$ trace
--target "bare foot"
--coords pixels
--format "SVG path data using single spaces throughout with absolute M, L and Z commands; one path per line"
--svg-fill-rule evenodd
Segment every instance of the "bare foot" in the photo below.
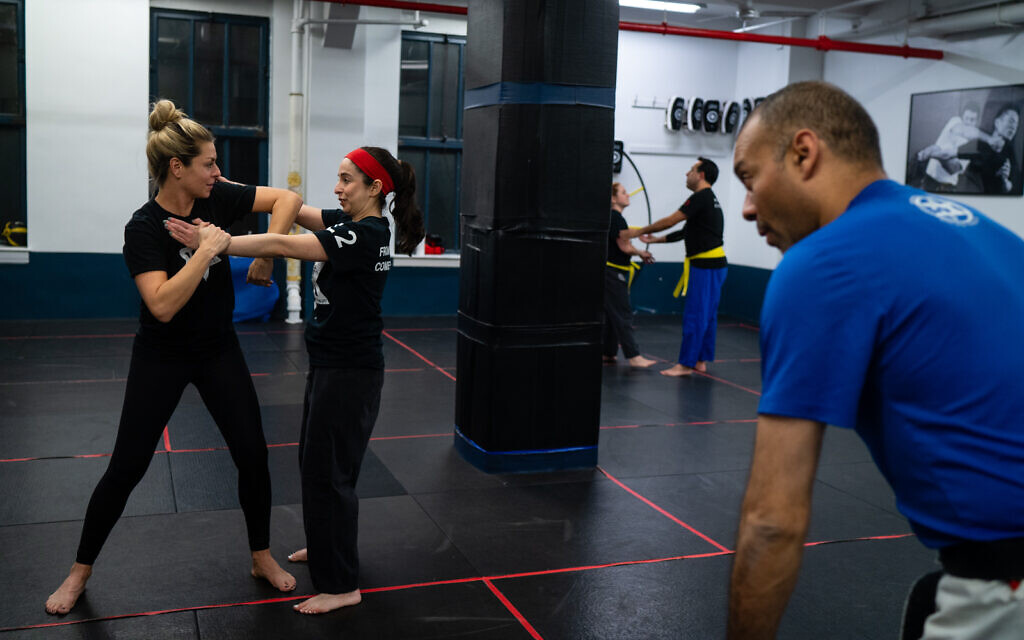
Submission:
M 699 372 L 703 373 L 707 371 L 707 367 L 708 361 L 698 361 L 695 365 L 694 369 Z
M 296 586 L 296 580 L 291 574 L 283 570 L 270 554 L 269 549 L 252 552 L 252 564 L 251 575 L 255 578 L 261 578 L 266 579 L 269 583 L 280 591 L 285 592 L 294 590 Z
M 674 367 L 660 371 L 661 375 L 672 377 L 679 377 L 693 375 L 694 369 L 677 363 Z
M 646 358 L 641 355 L 638 355 L 628 360 L 631 367 L 638 368 L 645 368 L 650 366 L 656 363 L 656 361 L 651 359 Z
M 69 612 L 74 606 L 81 593 L 85 591 L 86 584 L 92 572 L 92 565 L 86 565 L 75 562 L 70 570 L 69 575 L 62 584 L 48 599 L 45 605 L 46 611 L 50 614 L 63 615 Z
M 361 601 L 361 595 L 358 589 L 350 592 L 339 594 L 335 594 L 321 593 L 299 604 L 293 605 L 293 609 L 300 613 L 309 614 L 321 614 L 344 607 L 359 604 Z
M 303 548 L 287 556 L 288 560 L 295 563 L 302 562 L 307 562 L 308 558 L 307 548 Z

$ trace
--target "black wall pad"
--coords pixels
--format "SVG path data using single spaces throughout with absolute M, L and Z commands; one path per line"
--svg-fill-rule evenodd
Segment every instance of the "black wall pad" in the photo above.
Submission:
M 466 71 L 467 105 L 464 120 L 464 172 L 462 198 L 462 253 L 456 403 L 457 446 L 474 464 L 486 470 L 518 471 L 593 465 L 596 461 L 600 387 L 600 330 L 611 171 L 618 8 L 614 0 L 472 0 L 469 14 Z M 507 458 L 507 454 L 527 452 L 530 457 Z M 493 452 L 497 466 L 487 463 Z
M 460 336 L 467 331 L 465 317 L 490 325 L 519 327 L 542 326 L 549 331 L 562 324 L 571 324 L 566 330 L 579 331 L 587 324 L 599 329 L 602 318 L 603 272 L 608 231 L 572 232 L 557 231 L 543 232 L 504 231 L 471 226 L 464 221 L 460 291 Z
M 737 102 L 727 102 L 723 108 L 723 121 L 722 132 L 726 134 L 731 134 L 736 133 L 741 122 L 742 110 L 740 106 Z
M 687 120 L 687 112 L 685 99 L 678 97 L 672 97 L 669 101 L 669 105 L 666 111 L 666 127 L 671 131 L 678 131 L 686 126 Z
M 717 100 L 707 100 L 704 105 L 704 131 L 710 133 L 718 132 L 721 125 L 722 115 L 721 108 L 721 103 Z
M 471 89 L 499 82 L 536 82 L 614 87 L 616 78 L 618 25 L 618 4 L 613 0 L 471 0 L 469 4 L 469 20 L 465 67 L 465 87 Z
M 464 222 L 475 226 L 509 230 L 530 229 L 556 229 L 607 232 L 611 177 L 611 158 L 607 150 L 612 146 L 612 109 L 589 106 L 520 104 L 502 104 L 469 109 L 464 114 L 464 154 L 461 210 Z

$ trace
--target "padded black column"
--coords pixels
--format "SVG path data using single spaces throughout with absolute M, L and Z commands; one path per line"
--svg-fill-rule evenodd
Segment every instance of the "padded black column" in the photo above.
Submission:
M 614 99 L 618 28 L 617 0 L 470 0 L 465 71 L 466 92 L 461 217 L 462 232 L 456 398 L 456 446 L 467 459 L 485 471 L 531 471 L 596 465 L 601 382 L 601 324 L 612 162 Z

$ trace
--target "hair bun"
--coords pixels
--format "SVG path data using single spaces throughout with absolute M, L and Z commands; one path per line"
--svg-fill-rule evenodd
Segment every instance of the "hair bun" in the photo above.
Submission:
M 173 102 L 166 99 L 162 99 L 155 103 L 149 117 L 149 126 L 152 131 L 156 132 L 162 129 L 170 123 L 177 122 L 187 117 L 184 112 L 177 108 Z

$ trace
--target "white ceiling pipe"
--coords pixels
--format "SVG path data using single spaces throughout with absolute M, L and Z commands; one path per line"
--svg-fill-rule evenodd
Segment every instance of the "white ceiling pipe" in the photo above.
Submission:
M 978 9 L 931 18 L 909 20 L 909 36 L 938 36 L 988 28 L 1004 27 L 1008 25 L 1015 25 L 1024 22 L 1024 2 L 1014 4 Z M 828 35 L 831 39 L 849 39 L 862 38 L 895 31 L 906 31 L 908 27 L 908 20 L 906 18 L 893 20 L 879 26 L 850 30 Z
M 929 35 L 958 33 L 988 28 L 993 28 L 1024 23 L 1024 2 L 1010 5 L 992 7 L 935 18 L 929 18 L 912 21 L 909 26 L 910 35 L 924 36 Z

